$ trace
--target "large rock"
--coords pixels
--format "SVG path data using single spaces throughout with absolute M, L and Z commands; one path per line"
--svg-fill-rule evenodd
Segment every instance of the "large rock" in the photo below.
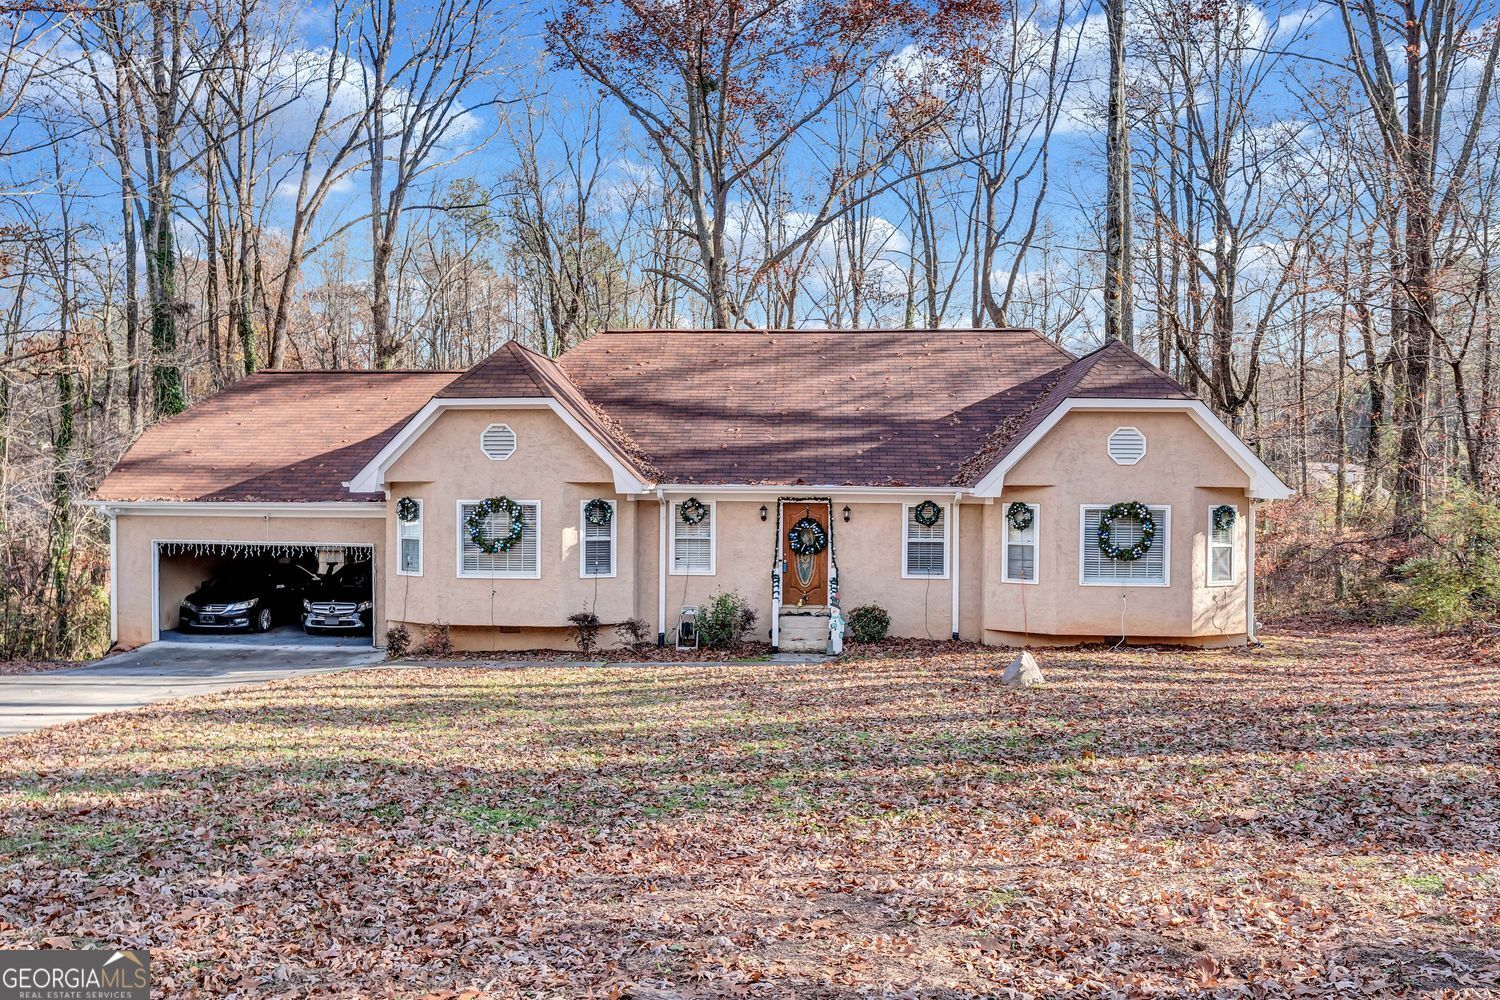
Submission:
M 1032 687 L 1044 684 L 1044 678 L 1036 661 L 1029 651 L 1021 650 L 1008 666 L 1003 674 L 1002 681 L 1008 686 Z

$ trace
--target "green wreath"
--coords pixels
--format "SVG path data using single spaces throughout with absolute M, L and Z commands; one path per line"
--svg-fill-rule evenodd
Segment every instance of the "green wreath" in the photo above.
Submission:
M 796 555 L 814 555 L 821 552 L 827 547 L 827 531 L 816 519 L 804 517 L 793 525 L 788 534 L 788 547 Z
M 931 500 L 924 500 L 913 509 L 913 516 L 917 523 L 925 527 L 931 527 L 936 525 L 941 516 L 941 507 Z
M 1030 528 L 1034 522 L 1034 512 L 1031 506 L 1022 502 L 1013 502 L 1008 506 L 1006 516 L 1011 526 L 1017 531 L 1024 531 Z
M 488 498 L 475 506 L 465 520 L 465 528 L 470 541 L 483 552 L 490 555 L 507 552 L 521 539 L 523 531 L 523 515 L 521 507 L 509 498 L 501 496 Z M 509 532 L 502 537 L 490 537 L 487 533 L 489 518 L 498 513 L 505 513 L 509 520 Z
M 702 522 L 708 515 L 708 507 L 695 497 L 691 497 L 679 504 L 679 515 L 682 521 L 689 525 L 696 525 Z
M 1224 504 L 1216 506 L 1213 510 L 1212 519 L 1214 531 L 1226 531 L 1232 529 L 1237 520 L 1237 509 L 1231 505 Z
M 584 513 L 586 521 L 589 525 L 600 527 L 610 524 L 613 516 L 613 506 L 608 501 L 601 499 L 592 499 L 584 506 Z
M 1120 561 L 1134 561 L 1140 559 L 1151 549 L 1156 531 L 1154 518 L 1147 507 L 1138 500 L 1113 504 L 1101 514 L 1098 531 L 1097 544 L 1102 553 L 1110 559 Z M 1114 545 L 1112 539 L 1113 521 L 1118 518 L 1132 518 L 1140 523 L 1140 538 L 1128 548 L 1121 548 Z
M 398 500 L 396 511 L 398 520 L 404 523 L 412 523 L 418 520 L 420 513 L 420 507 L 418 501 L 410 497 L 403 497 Z

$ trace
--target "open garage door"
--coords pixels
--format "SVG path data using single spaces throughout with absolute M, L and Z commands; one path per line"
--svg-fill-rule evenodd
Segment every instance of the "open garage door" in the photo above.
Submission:
M 312 543 L 159 541 L 155 543 L 155 636 L 159 641 L 257 645 L 372 646 L 374 571 L 372 546 Z

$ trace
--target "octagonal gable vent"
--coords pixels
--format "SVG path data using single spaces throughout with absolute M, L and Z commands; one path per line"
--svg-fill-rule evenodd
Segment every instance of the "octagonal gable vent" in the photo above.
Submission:
M 489 459 L 499 461 L 507 459 L 516 451 L 516 434 L 507 424 L 495 423 L 485 428 L 481 436 L 481 449 Z
M 1136 428 L 1127 426 L 1118 428 L 1108 437 L 1108 453 L 1114 462 L 1121 465 L 1134 465 L 1143 458 L 1146 450 L 1146 440 L 1142 432 Z

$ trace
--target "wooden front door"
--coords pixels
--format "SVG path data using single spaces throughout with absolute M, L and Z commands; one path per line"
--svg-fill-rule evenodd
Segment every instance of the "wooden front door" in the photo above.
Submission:
M 825 606 L 828 602 L 829 531 L 830 509 L 828 503 L 785 503 L 782 510 L 782 552 L 786 568 L 783 581 L 782 606 Z M 791 537 L 804 518 L 817 523 L 822 529 L 823 546 L 820 552 L 799 554 L 792 551 Z M 804 527 L 800 533 L 806 539 L 817 537 L 812 528 Z

